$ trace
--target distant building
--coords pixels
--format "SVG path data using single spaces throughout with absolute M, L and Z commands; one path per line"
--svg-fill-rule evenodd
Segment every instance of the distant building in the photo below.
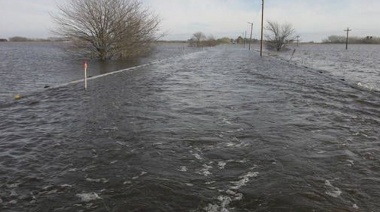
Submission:
M 5 39 L 1 39 L 0 37 L 0 42 L 7 42 L 9 40 Z

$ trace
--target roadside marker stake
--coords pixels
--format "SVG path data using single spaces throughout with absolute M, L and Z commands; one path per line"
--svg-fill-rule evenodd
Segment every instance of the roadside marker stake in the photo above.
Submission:
M 84 61 L 84 75 L 85 89 L 87 92 L 87 70 L 88 66 L 87 61 Z

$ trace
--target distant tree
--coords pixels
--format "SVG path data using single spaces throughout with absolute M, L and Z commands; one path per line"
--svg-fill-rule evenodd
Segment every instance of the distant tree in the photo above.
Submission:
M 286 23 L 284 24 L 280 24 L 276 22 L 268 21 L 265 27 L 267 31 L 265 35 L 266 40 L 266 44 L 270 49 L 274 49 L 278 51 L 282 50 L 290 41 L 294 40 L 294 35 L 295 31 L 291 24 Z
M 353 37 L 349 37 L 349 43 L 358 44 L 380 44 L 380 38 L 378 37 L 371 36 L 361 37 L 357 37 L 351 36 Z M 327 38 L 322 40 L 323 43 L 337 43 L 337 44 L 346 42 L 346 36 L 335 35 L 331 35 Z
M 215 36 L 210 35 L 204 42 L 203 40 L 203 45 L 206 46 L 210 47 L 218 45 L 220 43 L 213 37 Z
M 231 39 L 227 37 L 222 37 L 224 38 L 221 38 L 217 40 L 219 44 L 220 43 L 223 43 L 228 44 L 233 42 L 233 39 Z
M 244 38 L 241 36 L 239 36 L 236 40 L 237 43 L 239 44 L 244 43 Z
M 204 40 L 205 41 L 207 39 L 206 35 L 204 33 L 200 32 L 195 32 L 197 33 L 194 33 L 191 39 L 191 40 L 194 44 L 193 45 L 197 47 L 201 47 Z
M 196 32 L 198 33 L 194 33 L 192 37 L 188 41 L 190 46 L 195 47 L 211 47 L 224 43 L 231 43 L 231 39 L 229 38 L 223 37 L 225 38 L 216 39 L 213 35 L 209 35 L 207 38 L 204 33 L 200 32 Z
M 68 0 L 66 4 L 58 6 L 59 12 L 51 15 L 57 25 L 55 32 L 60 36 L 71 38 L 77 49 L 92 56 L 101 60 L 126 58 L 140 55 L 148 51 L 151 43 L 158 39 L 157 33 L 159 29 L 160 18 L 147 9 L 137 0 Z
M 325 38 L 322 42 L 327 43 L 345 43 L 346 41 L 346 36 L 333 35 L 329 36 L 326 40 Z

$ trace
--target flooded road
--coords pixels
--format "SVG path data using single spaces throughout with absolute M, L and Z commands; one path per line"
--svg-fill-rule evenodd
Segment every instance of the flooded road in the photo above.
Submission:
M 232 47 L 218 47 L 147 66 L 90 80 L 88 92 L 83 92 L 83 84 L 74 84 L 34 93 L 17 101 L 10 100 L 0 104 L 0 211 L 246 211 L 376 211 L 380 206 L 380 160 L 379 153 L 380 95 L 376 92 L 367 91 L 315 70 L 299 67 L 268 57 L 260 58 L 257 53 L 248 54 L 245 50 Z

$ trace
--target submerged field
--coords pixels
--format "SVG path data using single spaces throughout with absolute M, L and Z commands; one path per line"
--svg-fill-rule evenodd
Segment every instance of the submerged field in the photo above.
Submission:
M 380 73 L 379 69 L 380 65 L 380 54 L 377 53 L 380 51 L 380 45 L 353 44 L 348 46 L 348 50 L 345 50 L 345 45 L 341 44 L 302 44 L 297 47 L 296 45 L 290 46 L 290 51 L 278 53 L 278 56 L 283 59 L 301 66 L 305 66 L 320 70 L 324 70 L 340 79 L 368 90 L 380 91 L 379 80 L 380 82 Z

